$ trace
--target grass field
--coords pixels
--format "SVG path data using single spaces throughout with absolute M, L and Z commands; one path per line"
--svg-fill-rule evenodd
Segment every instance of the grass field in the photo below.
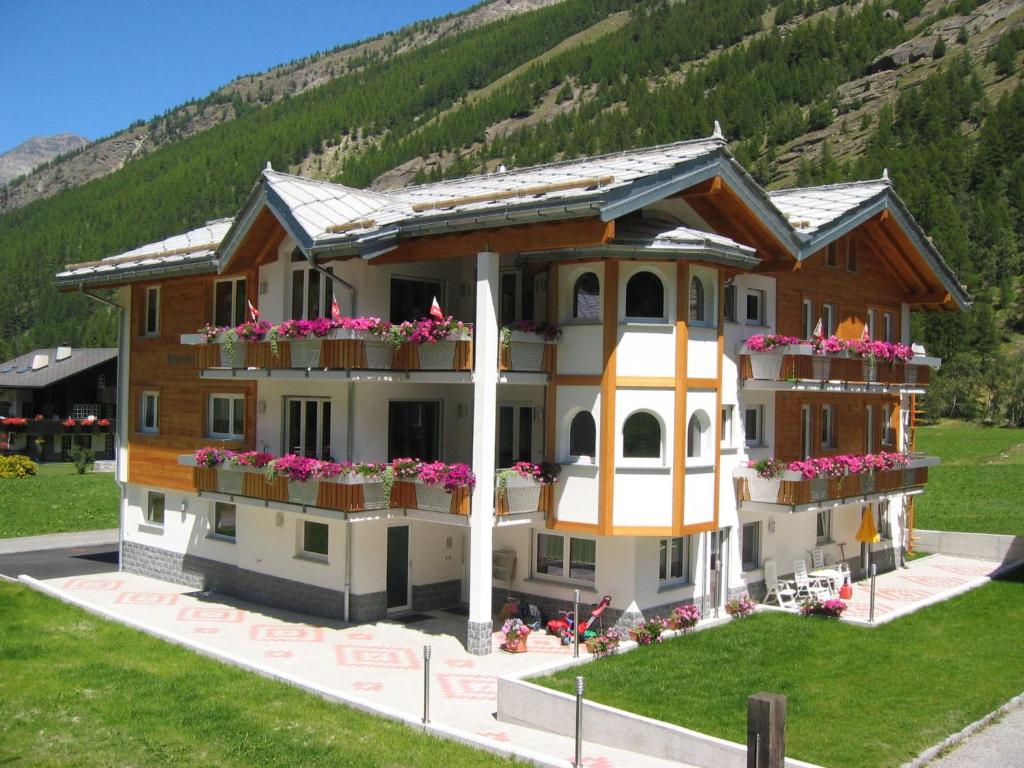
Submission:
M 510 765 L 509 761 L 457 744 L 423 735 L 408 727 L 332 704 L 294 688 L 206 658 L 48 598 L 20 585 L 0 583 L 0 760 L 3 765 L 60 767 L 101 766 L 240 768 L 252 766 L 359 766 L 415 766 L 442 765 L 446 768 Z
M 1020 630 L 1024 623 L 1024 573 L 1017 574 L 877 628 L 858 627 L 824 619 L 766 613 L 594 663 L 584 669 L 588 699 L 741 743 L 746 741 L 746 698 L 751 694 L 767 690 L 787 695 L 787 755 L 823 765 L 862 768 L 896 767 L 931 745 L 969 724 L 1024 690 L 1024 655 L 1020 651 Z M 572 692 L 578 668 L 533 681 L 566 692 Z
M 72 464 L 41 464 L 37 476 L 20 479 L 0 479 L 0 538 L 27 536 L 49 533 L 114 528 L 118 526 L 118 490 L 112 473 L 88 473 L 78 476 Z
M 926 529 L 1024 535 L 1024 498 L 1021 494 L 1021 480 L 1024 476 L 1024 429 L 986 427 L 958 422 L 943 422 L 937 425 L 917 428 L 916 450 L 941 457 L 943 464 L 929 470 L 929 481 L 924 494 L 918 498 L 915 508 L 915 527 Z

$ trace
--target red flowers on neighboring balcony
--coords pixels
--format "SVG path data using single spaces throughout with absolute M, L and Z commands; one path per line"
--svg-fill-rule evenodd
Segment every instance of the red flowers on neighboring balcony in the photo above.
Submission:
M 799 472 L 804 479 L 829 478 L 837 478 L 881 471 L 889 471 L 905 468 L 910 461 L 910 454 L 903 452 L 883 452 L 875 454 L 826 456 L 786 462 L 771 458 L 749 461 L 748 466 L 756 470 L 759 477 L 766 479 L 781 477 L 785 471 Z

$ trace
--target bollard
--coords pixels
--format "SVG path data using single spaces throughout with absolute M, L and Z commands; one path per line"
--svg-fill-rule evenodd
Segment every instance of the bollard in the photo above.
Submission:
M 581 768 L 582 764 L 582 743 L 583 709 L 584 679 L 582 676 L 576 676 L 576 714 L 575 737 L 575 751 L 574 764 L 575 768 Z
M 747 747 L 746 764 L 747 768 L 784 768 L 785 760 L 786 700 L 783 695 L 768 693 L 759 693 L 748 697 L 747 726 Z
M 875 615 L 875 601 L 876 579 L 876 575 L 877 569 L 876 564 L 872 563 L 870 567 L 870 596 L 869 621 L 873 624 Z
M 425 645 L 423 648 L 424 670 L 423 714 L 423 724 L 429 724 L 430 686 L 430 670 L 431 646 Z
M 579 613 L 580 589 L 575 589 L 574 606 L 573 622 L 574 644 L 574 658 L 579 658 L 579 640 L 580 618 Z

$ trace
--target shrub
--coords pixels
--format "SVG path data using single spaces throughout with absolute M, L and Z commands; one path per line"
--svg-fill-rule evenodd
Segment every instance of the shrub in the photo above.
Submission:
M 69 457 L 77 470 L 78 474 L 84 474 L 94 464 L 94 453 L 91 449 L 80 446 L 75 446 L 69 453 Z
M 726 603 L 725 610 L 732 618 L 737 619 L 744 618 L 751 615 L 754 612 L 756 605 L 748 596 L 744 595 L 743 597 L 731 600 Z
M 11 456 L 0 456 L 0 478 L 22 478 L 36 475 L 38 467 L 36 463 L 27 457 L 19 455 L 13 455 Z

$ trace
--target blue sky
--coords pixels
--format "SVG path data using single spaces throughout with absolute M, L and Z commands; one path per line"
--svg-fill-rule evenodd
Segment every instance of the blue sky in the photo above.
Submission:
M 258 0 L 66 0 L 0 0 L 0 153 L 33 136 L 74 131 L 93 140 L 110 134 L 141 118 L 147 119 L 183 101 L 203 96 L 238 75 L 262 71 L 274 65 L 469 6 L 474 0 Z

